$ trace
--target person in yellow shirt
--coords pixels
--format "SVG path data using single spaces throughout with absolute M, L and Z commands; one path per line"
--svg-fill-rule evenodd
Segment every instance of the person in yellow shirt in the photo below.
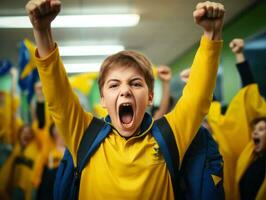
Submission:
M 16 144 L 12 153 L 13 155 L 10 157 L 14 158 L 13 165 L 10 180 L 12 191 L 11 193 L 12 199 L 25 199 L 29 200 L 32 199 L 34 190 L 35 189 L 32 184 L 31 181 L 36 158 L 39 152 L 39 149 L 35 137 L 33 130 L 30 125 L 23 125 L 19 133 L 19 143 Z
M 107 109 L 111 123 L 112 129 L 108 136 L 99 147 L 83 170 L 80 182 L 79 199 L 174 199 L 174 191 L 172 187 L 170 175 L 164 160 L 158 151 L 158 145 L 151 133 L 151 128 L 154 120 L 150 120 L 148 126 L 143 127 L 141 123 L 150 117 L 145 113 L 146 107 L 152 104 L 154 80 L 151 63 L 146 57 L 136 51 L 123 51 L 107 57 L 102 64 L 98 81 L 99 85 L 102 105 Z M 60 57 L 58 48 L 53 39 L 50 24 L 60 11 L 61 2 L 57 0 L 32 0 L 25 6 L 31 21 L 37 46 L 36 56 L 35 60 L 43 87 L 45 96 L 51 114 L 59 131 L 63 136 L 67 147 L 70 151 L 76 165 L 78 147 L 85 131 L 93 119 L 92 114 L 84 111 L 73 92 L 69 83 Z M 204 32 L 199 49 L 195 57 L 191 72 L 191 76 L 181 98 L 172 111 L 165 116 L 174 134 L 178 147 L 180 162 L 200 126 L 202 120 L 208 111 L 211 100 L 216 77 L 220 51 L 222 45 L 221 34 L 223 24 L 224 8 L 222 4 L 210 2 L 198 3 L 193 15 L 195 22 L 203 28 Z M 193 115 L 190 114 L 193 109 Z
M 252 126 L 253 128 L 251 136 L 252 136 L 252 140 L 248 143 L 238 159 L 236 170 L 236 189 L 239 194 L 241 200 L 249 200 L 253 199 L 260 200 L 266 198 L 266 138 L 266 116 L 255 118 L 252 122 Z

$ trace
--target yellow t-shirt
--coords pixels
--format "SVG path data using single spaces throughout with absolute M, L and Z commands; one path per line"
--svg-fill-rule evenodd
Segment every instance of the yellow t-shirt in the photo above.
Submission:
M 129 199 L 153 199 L 166 200 L 174 198 L 170 175 L 163 158 L 157 154 L 158 145 L 156 141 L 152 136 L 149 128 L 141 134 L 127 140 L 119 135 L 114 129 L 102 143 L 83 170 L 80 184 L 79 199 Z M 191 72 L 190 79 L 184 90 L 183 95 L 172 111 L 165 116 L 174 132 L 179 152 L 180 160 L 182 160 L 187 149 L 194 137 L 204 117 L 208 112 L 215 83 L 222 41 L 209 41 L 207 38 L 203 37 L 193 63 Z M 44 59 L 35 58 L 43 86 L 44 93 L 49 106 L 49 110 L 59 130 L 63 135 L 67 146 L 72 154 L 75 162 L 77 150 L 82 136 L 92 119 L 92 114 L 84 112 L 72 90 L 67 78 L 62 62 L 59 56 L 58 47 L 49 55 Z
M 35 139 L 29 143 L 25 148 L 22 152 L 22 150 L 20 146 L 14 148 L 19 148 L 20 153 L 16 156 L 18 156 L 22 159 L 28 163 L 29 164 L 23 164 L 20 162 L 14 162 L 14 168 L 13 166 L 14 171 L 12 173 L 12 186 L 21 188 L 25 194 L 26 199 L 31 199 L 32 192 L 33 190 L 33 186 L 31 181 L 33 177 L 33 171 L 36 158 L 39 152 L 39 149 Z

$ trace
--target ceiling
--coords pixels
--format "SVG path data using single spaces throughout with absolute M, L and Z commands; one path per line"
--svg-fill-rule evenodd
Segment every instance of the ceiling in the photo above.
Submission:
M 127 13 L 127 12 L 140 14 L 140 21 L 138 25 L 134 27 L 122 28 L 83 28 L 53 29 L 54 37 L 59 45 L 114 44 L 120 44 L 124 45 L 126 49 L 130 49 L 140 51 L 150 58 L 155 65 L 164 64 L 168 64 L 183 53 L 194 44 L 198 41 L 202 33 L 201 29 L 193 23 L 192 13 L 198 1 L 194 0 L 75 0 L 62 0 L 62 5 L 61 14 L 88 14 Z M 33 39 L 32 29 L 6 29 L 0 28 L 0 36 L 1 40 L 0 51 L 0 59 L 9 58 L 15 66 L 18 62 L 18 43 L 25 38 Z M 256 1 L 254 0 L 225 0 L 219 2 L 223 3 L 226 9 L 225 24 Z M 19 15 L 25 15 L 25 8 L 26 0 L 1 0 L 0 16 Z M 80 59 L 88 61 L 92 58 L 89 57 L 80 57 L 76 58 L 70 57 L 71 60 Z

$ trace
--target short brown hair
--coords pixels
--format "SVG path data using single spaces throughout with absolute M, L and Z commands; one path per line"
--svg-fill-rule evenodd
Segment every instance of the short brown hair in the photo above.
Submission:
M 266 116 L 263 116 L 255 118 L 251 121 L 252 128 L 253 127 L 258 123 L 261 121 L 264 121 L 266 124 Z
M 143 55 L 135 51 L 130 51 L 126 50 L 128 51 L 122 51 L 107 57 L 103 62 L 100 69 L 98 81 L 98 84 L 101 96 L 102 96 L 102 88 L 104 84 L 106 76 L 106 75 L 111 68 L 115 66 L 131 66 L 136 67 L 143 73 L 145 80 L 146 83 L 149 89 L 149 91 L 153 91 L 154 87 L 154 77 L 152 69 L 152 65 L 150 61 Z

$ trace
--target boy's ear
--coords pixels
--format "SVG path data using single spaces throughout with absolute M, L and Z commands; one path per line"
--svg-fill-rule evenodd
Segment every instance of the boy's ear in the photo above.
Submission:
M 100 102 L 103 108 L 106 108 L 104 97 L 101 95 L 100 100 Z
M 153 94 L 153 92 L 149 92 L 148 100 L 148 104 L 149 106 L 153 105 L 154 92 Z

